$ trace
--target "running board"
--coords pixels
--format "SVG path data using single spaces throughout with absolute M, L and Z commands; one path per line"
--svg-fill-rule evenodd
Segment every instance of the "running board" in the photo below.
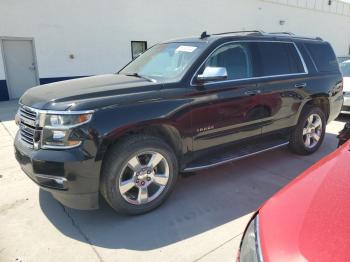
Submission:
M 189 166 L 182 171 L 185 172 L 192 172 L 214 167 L 238 160 L 265 152 L 285 146 L 289 144 L 289 142 L 284 140 L 284 141 L 278 140 L 280 141 L 274 141 L 279 143 L 267 142 L 259 144 L 241 146 L 241 148 L 233 148 L 229 151 L 225 150 L 226 152 L 222 153 L 220 157 L 218 154 L 212 153 L 218 157 L 210 158 L 206 157 L 206 158 L 195 161 L 189 164 Z

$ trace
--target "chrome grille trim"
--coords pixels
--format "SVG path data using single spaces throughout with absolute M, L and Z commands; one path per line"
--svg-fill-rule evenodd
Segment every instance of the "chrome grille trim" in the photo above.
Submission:
M 32 149 L 34 146 L 34 138 L 38 116 L 38 112 L 35 110 L 25 106 L 21 105 L 18 111 L 20 122 L 19 126 L 20 130 L 21 140 L 31 147 Z
M 26 137 L 21 134 L 21 140 L 27 144 L 28 144 L 32 147 L 33 147 L 33 143 L 34 144 L 32 140 Z
M 23 113 L 31 116 L 34 117 L 36 116 L 36 112 L 30 111 L 29 110 L 24 108 L 23 106 L 21 109 L 20 107 L 20 111 Z
M 30 111 L 27 109 L 23 107 L 21 107 L 19 111 L 20 111 L 20 115 L 23 117 L 33 120 L 35 120 L 37 115 L 38 114 L 34 111 Z
M 33 138 L 33 136 L 32 135 L 22 131 L 21 135 L 25 138 L 29 139 L 27 140 L 32 140 Z
M 29 128 L 24 128 L 23 127 L 22 132 L 26 134 L 26 135 L 33 136 L 35 131 L 33 129 Z

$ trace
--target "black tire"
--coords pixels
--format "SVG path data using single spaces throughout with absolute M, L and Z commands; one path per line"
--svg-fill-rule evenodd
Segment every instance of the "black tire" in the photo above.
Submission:
M 302 155 L 309 155 L 317 151 L 321 145 L 324 139 L 325 134 L 326 124 L 327 124 L 325 115 L 323 111 L 318 107 L 306 106 L 303 110 L 299 118 L 298 123 L 292 131 L 290 137 L 289 147 L 291 151 L 297 154 Z M 304 142 L 303 134 L 303 130 L 307 122 L 307 119 L 312 115 L 317 115 L 320 117 L 322 124 L 322 132 L 318 141 L 316 145 L 311 148 L 307 147 Z
M 129 215 L 137 215 L 146 213 L 160 206 L 168 197 L 175 186 L 178 175 L 178 161 L 172 149 L 162 140 L 158 138 L 146 135 L 132 135 L 134 136 L 129 136 L 118 142 L 105 154 L 107 154 L 103 164 L 100 187 L 101 194 L 112 208 L 119 213 Z M 120 177 L 124 174 L 123 170 L 127 165 L 129 160 L 136 155 L 146 151 L 150 152 L 150 151 L 159 153 L 163 156 L 167 163 L 169 168 L 169 172 L 168 181 L 163 190 L 157 197 L 150 202 L 137 204 L 131 204 L 125 199 L 120 191 L 119 186 Z M 136 186 L 135 190 L 138 189 Z

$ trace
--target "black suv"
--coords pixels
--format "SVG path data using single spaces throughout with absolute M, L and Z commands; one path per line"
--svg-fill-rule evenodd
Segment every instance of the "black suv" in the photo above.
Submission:
M 293 152 L 304 155 L 313 153 L 319 148 L 324 138 L 326 124 L 339 114 L 343 102 L 342 89 L 342 78 L 336 57 L 329 43 L 317 38 L 298 37 L 287 33 L 265 33 L 257 31 L 248 31 L 210 35 L 204 32 L 200 37 L 168 41 L 155 45 L 115 74 L 102 75 L 38 86 L 27 91 L 21 98 L 16 120 L 20 128 L 15 140 L 16 157 L 23 170 L 29 177 L 66 206 L 81 209 L 98 209 L 99 192 L 115 211 L 127 214 L 140 214 L 156 208 L 167 198 L 174 187 L 179 172 L 191 172 L 215 166 L 275 148 L 288 145 Z

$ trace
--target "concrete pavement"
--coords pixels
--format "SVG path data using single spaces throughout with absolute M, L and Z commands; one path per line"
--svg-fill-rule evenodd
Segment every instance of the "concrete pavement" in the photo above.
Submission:
M 313 155 L 304 157 L 292 154 L 285 148 L 279 149 L 219 167 L 206 170 L 193 176 L 180 178 L 173 194 L 163 206 L 153 212 L 142 216 L 132 217 L 121 216 L 114 213 L 103 200 L 99 211 L 78 211 L 63 207 L 46 192 L 39 189 L 20 169 L 15 159 L 12 144 L 17 128 L 13 120 L 17 105 L 13 102 L 0 102 L 0 261 L 87 261 L 153 261 L 233 261 L 236 254 L 243 230 L 252 213 L 267 199 L 292 179 L 315 162 L 335 149 L 337 144 L 336 135 L 343 126 L 346 119 L 335 121 L 328 126 L 326 138 L 320 150 Z

